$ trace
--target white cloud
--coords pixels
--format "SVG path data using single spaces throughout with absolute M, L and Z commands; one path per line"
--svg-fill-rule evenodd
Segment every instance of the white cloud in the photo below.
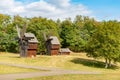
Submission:
M 62 7 L 63 8 L 68 7 L 72 4 L 70 4 L 70 0 L 48 0 L 48 2 L 58 7 Z
M 92 14 L 92 12 L 86 8 L 87 7 L 81 4 L 73 5 L 75 4 L 70 3 L 70 0 L 50 0 L 46 1 L 44 0 L 40 0 L 38 1 L 25 4 L 19 1 L 19 2 L 15 0 L 0 0 L 1 5 L 0 6 L 0 13 L 6 13 L 4 14 L 14 15 L 18 14 L 22 16 L 32 17 L 35 16 L 40 16 L 49 18 L 54 19 L 61 18 L 59 19 L 64 19 L 70 17 L 73 19 L 76 15 L 86 15 L 91 16 Z
M 34 11 L 44 11 L 42 12 L 47 11 L 49 12 L 50 11 L 54 11 L 55 9 L 55 7 L 50 4 L 49 4 L 44 1 L 38 1 L 40 2 L 35 2 L 27 5 L 26 8 L 27 10 Z
M 21 2 L 16 2 L 13 0 L 0 0 L 0 13 L 8 14 L 9 15 L 13 15 L 22 13 L 26 10 L 24 10 L 24 4 L 23 6 Z

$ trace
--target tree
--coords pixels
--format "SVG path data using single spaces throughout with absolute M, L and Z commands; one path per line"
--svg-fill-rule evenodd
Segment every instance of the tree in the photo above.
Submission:
M 70 46 L 70 42 L 69 44 L 68 40 L 73 38 L 69 36 L 71 36 L 72 24 L 71 20 L 69 19 L 67 19 L 61 23 L 61 27 L 60 28 L 61 32 L 60 33 L 60 37 L 62 40 L 61 45 L 62 43 L 62 47 L 69 47 Z
M 67 47 L 71 49 L 71 50 L 77 52 L 85 50 L 83 48 L 85 47 L 83 46 L 84 44 L 84 40 L 82 38 L 80 32 L 81 34 L 81 30 L 79 26 L 77 26 L 73 23 L 72 22 L 70 19 L 67 19 L 61 23 L 61 28 L 60 26 L 61 33 L 60 31 L 60 36 L 62 39 L 62 47 L 66 48 Z
M 16 32 L 15 31 L 15 27 L 13 25 L 11 17 L 7 15 L 1 14 L 0 15 L 0 50 L 3 51 L 13 52 L 17 52 L 17 42 L 15 40 Z
M 77 15 L 75 18 L 74 23 L 76 26 L 82 28 L 84 25 L 84 17 L 80 15 Z
M 100 58 L 100 57 L 105 59 L 105 68 L 111 67 L 111 61 L 114 61 L 115 62 L 120 60 L 120 51 L 119 53 L 120 49 L 120 24 L 116 21 L 111 21 L 105 22 L 105 21 L 101 23 L 101 25 L 100 23 L 98 27 L 96 27 L 96 31 L 93 33 L 87 46 L 87 53 L 88 51 L 87 55 L 95 58 Z
M 13 19 L 13 25 L 15 26 L 18 25 L 21 29 L 27 22 L 28 24 L 29 18 L 24 17 L 24 18 L 18 15 L 15 15 Z
M 0 24 L 2 27 L 6 27 L 11 21 L 11 17 L 8 15 L 0 14 Z

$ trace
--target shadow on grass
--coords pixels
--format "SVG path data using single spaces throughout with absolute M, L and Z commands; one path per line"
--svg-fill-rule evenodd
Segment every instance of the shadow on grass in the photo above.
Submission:
M 93 60 L 80 58 L 76 58 L 70 61 L 76 64 L 80 64 L 90 67 L 101 68 L 105 68 L 105 63 L 101 61 Z M 118 69 L 119 67 L 115 65 L 111 64 L 113 65 L 109 68 L 107 69 Z
M 19 56 L 9 56 L 9 58 L 22 58 Z

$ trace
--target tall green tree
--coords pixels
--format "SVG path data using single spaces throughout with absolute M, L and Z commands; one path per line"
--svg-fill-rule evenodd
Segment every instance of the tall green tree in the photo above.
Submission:
M 67 19 L 61 23 L 60 30 L 61 28 L 60 36 L 62 40 L 61 45 L 62 43 L 62 47 L 69 47 L 70 45 L 71 44 L 67 41 L 69 40 L 73 38 L 74 37 L 70 37 L 71 35 L 71 30 L 73 30 L 72 27 L 73 25 L 71 20 L 69 19 Z
M 76 52 L 83 51 L 84 46 L 83 48 L 84 42 L 84 41 L 81 36 L 81 30 L 80 26 L 78 26 L 73 23 L 72 22 L 70 19 L 67 19 L 61 23 L 61 28 L 60 26 L 61 30 L 60 36 L 62 39 L 62 47 L 66 48 L 67 47 L 71 49 L 71 50 Z
M 24 25 L 29 23 L 30 18 L 22 17 L 18 15 L 15 15 L 12 22 L 14 26 L 18 25 L 20 28 L 23 28 Z
M 11 17 L 7 15 L 1 14 L 0 15 L 0 50 L 3 51 L 13 52 L 17 52 L 17 41 L 16 43 L 15 38 L 16 34 L 15 29 L 13 25 Z
M 111 61 L 119 61 L 120 59 L 120 23 L 119 23 L 116 21 L 109 21 L 107 22 L 106 21 L 102 22 L 97 28 L 96 26 L 96 31 L 92 35 L 90 39 L 91 39 L 88 44 L 87 46 L 87 50 L 88 54 L 86 55 L 96 58 L 104 58 L 105 60 L 105 68 L 111 67 Z
M 78 34 L 75 35 L 77 36 L 77 40 L 76 49 L 78 48 L 79 50 L 77 51 L 85 51 L 86 49 L 86 45 L 87 45 L 89 40 L 91 36 L 94 32 L 95 28 L 97 25 L 97 21 L 96 21 L 92 18 L 90 18 L 86 16 L 77 15 L 73 23 L 74 23 L 75 28 L 76 26 L 76 33 L 75 31 L 73 32 Z
M 74 20 L 75 27 L 76 26 L 82 28 L 84 25 L 84 16 L 78 15 L 77 15 Z

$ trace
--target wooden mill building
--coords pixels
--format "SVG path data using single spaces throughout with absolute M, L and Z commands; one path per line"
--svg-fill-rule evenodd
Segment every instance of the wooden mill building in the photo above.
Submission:
M 70 51 L 71 52 L 69 48 L 62 48 L 59 50 L 59 54 L 62 55 L 70 55 Z
M 25 42 L 26 43 L 22 46 L 26 47 L 25 50 L 26 48 L 24 55 L 25 53 L 25 57 L 36 57 L 38 44 L 38 41 L 34 34 L 30 33 L 25 33 L 24 36 L 24 38 L 23 38 Z M 24 42 L 23 41 L 23 43 L 24 43 Z
M 47 39 L 46 43 L 47 53 L 49 55 L 58 55 L 59 54 L 60 44 L 60 43 L 57 37 L 55 36 L 51 36 Z

